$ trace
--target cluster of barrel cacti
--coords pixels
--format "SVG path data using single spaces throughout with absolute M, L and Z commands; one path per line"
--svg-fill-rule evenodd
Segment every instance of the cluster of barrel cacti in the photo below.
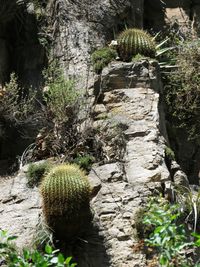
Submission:
M 51 169 L 50 171 L 43 180 L 41 186 L 41 192 L 43 200 L 43 212 L 47 223 L 55 232 L 55 234 L 61 238 L 65 237 L 69 239 L 79 233 L 82 229 L 84 224 L 88 223 L 91 217 L 90 209 L 89 205 L 90 195 L 90 187 L 89 183 L 85 174 L 77 165 L 71 164 L 61 164 Z
M 138 54 L 149 57 L 155 57 L 156 47 L 156 45 L 152 37 L 146 32 L 142 30 L 132 28 L 134 29 L 128 29 L 122 32 L 118 37 L 118 38 L 117 42 L 118 46 L 117 48 L 119 56 L 123 61 L 129 61 L 133 58 L 132 57 Z

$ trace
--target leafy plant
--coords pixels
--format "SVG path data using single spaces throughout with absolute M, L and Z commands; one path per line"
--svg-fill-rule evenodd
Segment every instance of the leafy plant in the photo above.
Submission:
M 30 187 L 38 186 L 43 176 L 49 171 L 52 166 L 49 161 L 43 161 L 45 162 L 33 163 L 29 164 L 27 172 L 28 184 L 29 188 Z
M 81 94 L 75 87 L 75 81 L 65 79 L 64 75 L 57 61 L 53 61 L 43 73 L 45 84 L 43 91 L 43 99 L 42 108 L 43 112 L 42 117 L 45 118 L 45 122 L 39 132 L 37 136 L 33 153 L 33 160 L 43 159 L 52 156 L 57 156 L 61 154 L 65 157 L 65 161 L 72 159 L 73 149 L 75 150 L 80 142 L 83 146 L 84 140 L 83 142 L 84 129 L 83 124 L 85 113 L 80 115 L 80 110 L 84 107 L 85 110 L 87 108 L 83 106 L 84 98 Z
M 51 170 L 45 177 L 42 182 L 41 187 L 41 192 L 43 200 L 43 210 L 47 224 L 54 230 L 56 234 L 61 236 L 62 238 L 66 237 L 70 238 L 77 234 L 81 229 L 82 226 L 87 223 L 90 216 L 89 200 L 90 196 L 90 188 L 89 183 L 86 177 L 84 172 L 80 170 L 78 166 L 73 164 L 61 164 L 51 169 Z
M 138 29 L 131 28 L 124 31 L 118 36 L 118 41 L 117 39 L 118 45 L 118 53 L 120 58 L 124 61 L 130 61 L 133 56 L 139 54 L 149 57 L 155 57 L 156 47 L 155 43 L 152 37 L 146 32 L 142 30 Z
M 184 250 L 192 245 L 192 243 L 188 242 L 186 234 L 185 226 L 182 224 L 176 224 L 177 220 L 180 216 L 180 211 L 179 213 L 178 205 L 170 205 L 170 203 L 165 200 L 161 198 L 153 198 L 150 202 L 149 207 L 148 205 L 148 210 L 145 215 L 143 223 L 154 227 L 153 231 L 147 239 L 145 240 L 147 245 L 154 247 L 157 249 L 159 256 L 159 262 L 161 266 L 184 266 L 187 262 L 186 256 Z
M 104 48 L 99 49 L 94 52 L 93 53 L 91 57 L 92 61 L 92 62 L 95 72 L 99 74 L 105 66 L 106 66 L 113 60 L 117 57 L 117 52 L 113 49 L 108 47 L 104 47 Z
M 53 250 L 52 247 L 47 244 L 45 247 L 45 252 L 43 253 L 38 252 L 40 251 L 34 250 L 24 249 L 22 253 L 19 253 L 16 248 L 13 244 L 13 240 L 17 239 L 16 238 L 15 236 L 9 236 L 6 231 L 2 230 L 0 230 L 0 257 L 1 263 L 6 264 L 6 266 L 11 267 L 45 267 L 49 266 L 54 267 L 74 267 L 78 264 L 74 263 L 71 263 L 72 259 L 72 257 L 65 258 L 60 252 L 59 254 L 59 250 Z
M 156 45 L 156 58 L 158 61 L 158 63 L 162 71 L 170 70 L 177 67 L 175 64 L 175 56 L 170 57 L 169 55 L 171 51 L 175 50 L 176 47 L 173 45 L 169 45 L 170 38 L 168 37 L 163 40 L 162 40 L 157 44 Z M 156 40 L 157 36 L 158 38 L 159 33 L 152 39 Z

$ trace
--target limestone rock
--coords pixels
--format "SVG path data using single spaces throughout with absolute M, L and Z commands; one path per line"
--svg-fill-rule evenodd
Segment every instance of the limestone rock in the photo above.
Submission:
M 156 0 L 153 1 L 149 0 L 144 1 L 144 22 L 145 20 L 144 26 L 149 29 L 153 29 L 157 31 L 162 30 L 164 27 L 172 25 L 179 25 L 181 31 L 185 32 L 193 30 L 200 33 L 199 28 L 200 1 L 196 0 L 162 0 L 164 1 Z
M 117 33 L 119 29 L 124 27 L 121 23 L 128 25 L 135 26 L 141 28 L 143 24 L 143 0 L 112 0 L 114 1 L 105 0 L 98 2 L 94 0 L 88 1 L 77 1 L 79 0 L 72 1 L 68 0 L 66 1 L 63 0 L 59 1 L 50 1 L 49 6 L 50 14 L 54 16 L 55 20 L 52 26 L 52 34 L 55 41 L 54 55 L 60 59 L 65 70 L 66 75 L 78 76 L 80 79 L 80 88 L 88 87 L 87 81 L 89 81 L 91 87 L 93 83 L 93 72 L 90 59 L 91 53 L 97 48 L 105 46 L 105 44 L 110 42 L 113 38 L 113 32 Z
M 99 90 L 105 106 L 108 111 L 109 119 L 125 125 L 127 126 L 124 130 L 125 142 L 124 166 L 127 180 L 129 183 L 134 185 L 143 183 L 165 181 L 169 179 L 169 173 L 165 164 L 164 157 L 164 153 L 165 141 L 159 129 L 159 112 L 163 109 L 159 107 L 159 93 L 162 89 L 159 80 L 160 79 L 157 66 L 155 62 L 150 64 L 148 61 L 140 61 L 142 62 L 126 63 L 113 63 L 108 67 L 103 70 L 101 78 L 101 86 Z M 95 89 L 98 90 L 98 81 Z
M 131 248 L 136 242 L 134 235 L 134 227 L 133 222 L 138 219 L 133 217 L 139 206 L 146 202 L 149 195 L 156 190 L 161 191 L 161 182 L 169 181 L 169 173 L 165 164 L 164 158 L 165 140 L 160 131 L 159 125 L 160 113 L 161 109 L 159 99 L 159 93 L 162 89 L 159 80 L 159 76 L 157 67 L 155 63 L 150 64 L 148 61 L 133 63 L 111 63 L 108 67 L 104 69 L 101 76 L 95 85 L 95 90 L 99 105 L 103 103 L 107 111 L 108 118 L 99 124 L 105 124 L 107 128 L 112 127 L 112 122 L 121 125 L 121 132 L 124 137 L 124 153 L 113 162 L 109 162 L 100 166 L 98 165 L 93 166 L 89 176 L 91 180 L 98 178 L 101 182 L 101 188 L 91 204 L 92 208 L 95 212 L 95 222 L 101 230 L 101 234 L 104 238 L 104 243 L 106 247 L 106 252 L 110 259 L 110 266 L 116 267 L 133 266 L 146 266 L 143 253 L 134 254 Z M 114 143 L 109 143 L 110 148 L 114 148 Z M 102 137 L 105 133 L 101 133 Z
M 181 187 L 181 189 L 185 189 L 185 190 L 189 189 L 189 182 L 187 178 L 187 176 L 182 170 L 178 170 L 174 175 L 173 179 L 174 181 L 175 186 Z
M 0 217 L 0 228 L 7 230 L 9 234 L 18 236 L 16 242 L 17 246 L 21 248 L 25 247 L 30 246 L 33 241 L 33 238 L 36 232 L 36 227 L 39 221 L 39 218 L 41 214 L 41 201 L 39 193 L 37 188 L 31 189 L 27 188 L 27 180 L 25 175 L 23 171 L 19 171 L 21 172 L 14 178 L 7 180 L 1 181 L 0 207 L 1 216 Z
M 97 166 L 93 168 L 92 169 L 89 176 L 91 181 L 98 178 L 98 179 L 103 182 L 110 182 L 120 180 L 122 179 L 123 173 L 122 167 L 120 163 L 109 163 L 111 164 L 106 164 L 101 166 Z
M 92 193 L 91 194 L 91 198 L 95 197 L 101 188 L 101 181 L 98 177 L 98 176 L 91 172 L 88 178 L 90 185 Z

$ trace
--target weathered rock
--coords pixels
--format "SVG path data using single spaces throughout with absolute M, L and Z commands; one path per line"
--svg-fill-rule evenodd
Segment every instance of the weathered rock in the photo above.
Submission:
M 121 125 L 121 133 L 124 137 L 124 152 L 119 159 L 114 158 L 115 162 L 111 162 L 100 166 L 94 166 L 90 174 L 90 179 L 99 179 L 102 186 L 96 197 L 91 201 L 92 208 L 95 212 L 95 222 L 101 230 L 101 234 L 104 238 L 104 242 L 107 254 L 110 259 L 110 266 L 116 267 L 127 266 L 146 266 L 144 255 L 133 253 L 132 247 L 136 241 L 134 237 L 135 230 L 134 223 L 137 219 L 134 215 L 140 206 L 144 204 L 150 194 L 156 190 L 162 193 L 161 182 L 169 181 L 169 173 L 165 164 L 164 157 L 165 141 L 160 131 L 159 124 L 159 111 L 163 111 L 159 104 L 159 94 L 161 87 L 156 63 L 151 64 L 147 61 L 133 63 L 111 63 L 108 67 L 103 70 L 101 77 L 96 82 L 94 90 L 99 104 L 103 103 L 107 111 L 107 119 L 98 123 L 98 127 L 105 124 L 108 129 L 113 124 Z M 109 139 L 103 138 L 106 146 L 106 141 L 112 149 L 115 143 L 111 144 Z M 102 136 L 106 133 L 103 130 Z M 108 152 L 104 149 L 104 153 Z
M 149 79 L 150 72 L 149 65 L 148 61 L 144 60 L 142 65 L 141 62 L 129 63 L 119 62 L 121 63 L 111 63 L 108 68 L 104 68 L 101 77 L 101 83 L 97 80 L 95 85 L 93 85 L 98 87 L 100 92 L 105 92 L 110 91 L 115 89 L 119 89 L 145 87 L 151 88 L 151 85 L 153 81 L 153 78 Z M 157 62 L 152 62 L 152 66 L 154 66 L 154 72 L 157 67 L 158 67 L 156 63 Z M 96 89 L 95 87 L 96 91 L 98 91 L 97 87 Z M 154 88 L 155 91 L 158 88 Z M 155 75 L 153 75 L 154 77 L 155 79 Z M 99 86 L 100 83 L 101 86 Z
M 190 189 L 189 188 L 189 182 L 187 178 L 187 176 L 182 170 L 178 170 L 174 175 L 173 179 L 174 181 L 175 186 L 177 186 L 184 190 Z
M 94 178 L 98 178 L 101 182 L 110 182 L 115 181 L 122 180 L 123 172 L 122 167 L 120 163 L 109 163 L 111 164 L 107 164 L 100 166 L 94 167 L 91 171 L 89 176 L 92 181 Z
M 94 106 L 93 115 L 94 116 L 99 119 L 105 118 L 107 115 L 107 111 L 104 105 L 102 104 L 98 104 Z
M 91 189 L 91 198 L 95 197 L 101 188 L 101 181 L 98 176 L 92 173 L 92 174 L 88 177 Z
M 115 182 L 103 182 L 102 187 L 96 198 L 91 203 L 92 207 L 95 212 L 95 221 L 101 231 L 101 233 L 104 237 L 104 242 L 107 249 L 107 253 L 110 259 L 110 264 L 107 266 L 131 266 L 137 266 L 137 263 L 140 262 L 140 266 L 145 266 L 145 257 L 139 252 L 136 256 L 133 252 L 132 248 L 135 242 L 138 242 L 134 239 L 133 232 L 132 221 L 134 212 L 138 207 L 141 203 L 140 193 L 136 190 L 133 192 L 132 188 L 126 182 L 122 181 Z
M 16 241 L 17 246 L 21 248 L 25 247 L 30 246 L 36 233 L 36 227 L 38 223 L 41 212 L 41 200 L 37 188 L 31 189 L 27 188 L 27 180 L 25 175 L 23 171 L 20 172 L 15 178 L 11 178 L 2 182 L 1 183 L 0 206 L 0 210 L 1 214 L 0 219 L 0 228 L 7 230 L 9 234 L 18 236 L 18 239 Z
M 111 0 L 113 1 L 105 0 L 98 2 L 94 0 L 87 1 L 69 0 L 65 1 L 61 0 L 62 1 L 50 1 L 50 9 L 54 18 L 52 22 L 52 35 L 55 42 L 54 53 L 61 61 L 65 71 L 66 75 L 74 75 L 80 78 L 80 86 L 83 88 L 88 87 L 88 81 L 93 85 L 93 78 L 92 67 L 90 61 L 91 54 L 96 48 L 104 46 L 111 41 L 114 37 L 113 33 L 117 34 L 120 30 L 124 28 L 124 25 L 129 25 L 141 28 L 143 24 L 143 0 Z
M 137 241 L 134 236 L 134 221 L 138 219 L 133 216 L 138 209 L 156 189 L 161 190 L 161 182 L 168 180 L 169 174 L 164 162 L 164 154 L 165 142 L 159 128 L 159 110 L 163 110 L 159 105 L 160 80 L 157 71 L 156 63 L 151 64 L 147 61 L 135 63 L 118 63 L 112 64 L 104 70 L 101 79 L 102 84 L 101 88 L 95 88 L 100 91 L 96 112 L 98 127 L 103 126 L 103 130 L 99 132 L 99 137 L 103 143 L 103 150 L 107 163 L 102 165 L 94 165 L 89 176 L 92 192 L 91 207 L 94 214 L 93 224 L 85 235 L 81 248 L 77 247 L 74 254 L 77 258 L 80 267 L 126 267 L 146 266 L 145 257 L 142 252 L 133 253 L 133 246 Z M 17 243 L 20 247 L 29 246 L 36 229 L 41 210 L 41 202 L 37 188 L 28 189 L 26 185 L 27 181 L 23 171 L 18 176 L 2 184 L 1 188 L 2 192 L 0 203 L 0 227 L 8 229 L 11 234 L 15 234 L 19 236 Z M 106 112 L 107 117 L 101 120 L 98 119 L 99 114 Z M 119 145 L 119 137 L 123 140 Z M 118 149 L 122 149 L 123 153 L 119 153 Z
M 167 26 L 175 26 L 179 25 L 180 29 L 184 32 L 184 31 L 188 31 L 195 30 L 199 35 L 199 24 L 200 4 L 198 0 L 162 0 L 164 1 L 156 0 L 153 1 L 149 0 L 144 0 L 144 26 L 149 29 L 153 29 L 158 31 L 163 29 Z
M 151 64 L 147 61 L 132 63 L 112 63 L 109 67 L 104 69 L 101 76 L 101 86 L 99 90 L 102 96 L 101 97 L 108 111 L 109 117 L 113 120 L 126 125 L 126 129 L 124 133 L 126 141 L 126 151 L 124 156 L 126 177 L 130 184 L 145 183 L 152 181 L 166 181 L 169 177 L 169 173 L 165 165 L 164 158 L 164 152 L 165 142 L 159 130 L 159 116 L 158 109 L 160 86 L 156 63 Z M 94 88 L 97 92 L 98 87 Z

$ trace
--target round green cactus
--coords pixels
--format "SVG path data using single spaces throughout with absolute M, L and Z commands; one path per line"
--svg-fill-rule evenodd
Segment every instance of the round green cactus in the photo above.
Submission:
M 153 40 L 153 39 L 149 34 L 142 30 L 132 28 L 124 31 L 120 34 L 117 41 L 118 41 L 118 53 L 120 58 L 124 61 L 130 61 L 132 57 L 138 54 L 149 57 L 155 57 L 156 46 L 154 41 Z
M 41 192 L 43 200 L 43 210 L 45 218 L 47 223 L 55 232 L 55 234 L 62 238 L 65 237 L 70 238 L 79 233 L 84 224 L 89 220 L 91 216 L 90 212 L 89 201 L 91 192 L 89 183 L 85 174 L 77 165 L 73 164 L 62 164 L 53 168 L 46 176 L 43 180 L 41 186 Z

